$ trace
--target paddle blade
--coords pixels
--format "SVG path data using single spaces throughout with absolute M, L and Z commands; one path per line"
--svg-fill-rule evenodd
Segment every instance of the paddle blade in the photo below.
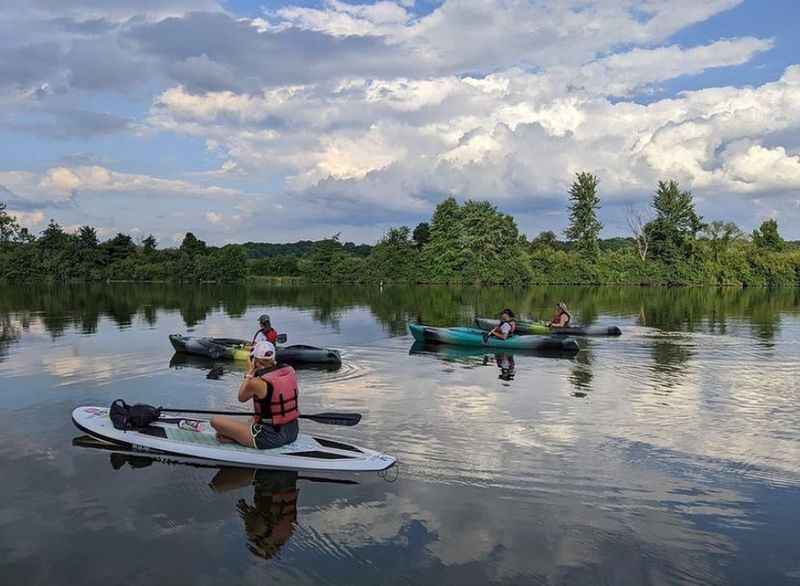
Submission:
M 346 426 L 356 426 L 360 421 L 362 416 L 358 413 L 319 413 L 321 414 L 305 415 L 306 414 L 300 415 L 300 418 L 313 420 L 318 423 L 324 424 Z

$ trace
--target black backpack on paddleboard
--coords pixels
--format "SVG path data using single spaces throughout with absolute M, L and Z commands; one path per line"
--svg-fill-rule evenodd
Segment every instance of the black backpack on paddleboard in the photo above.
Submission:
M 143 428 L 158 420 L 161 415 L 161 409 L 143 404 L 128 405 L 121 399 L 117 399 L 111 404 L 109 415 L 115 428 L 122 430 L 131 430 Z

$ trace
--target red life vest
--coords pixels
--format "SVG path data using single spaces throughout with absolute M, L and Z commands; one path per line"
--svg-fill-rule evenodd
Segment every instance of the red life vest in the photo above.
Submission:
M 277 331 L 273 328 L 268 329 L 270 330 L 265 331 L 262 327 L 253 335 L 252 345 L 255 345 L 258 334 L 263 332 L 265 336 L 270 343 L 275 344 L 277 340 L 278 336 Z
M 254 408 L 256 415 L 256 423 L 260 423 L 264 420 L 268 420 L 275 426 L 281 426 L 296 420 L 300 415 L 298 405 L 298 380 L 294 369 L 290 366 L 283 365 L 260 375 L 261 379 L 267 383 L 268 389 L 266 397 L 262 399 L 253 396 Z
M 566 315 L 567 317 L 566 322 L 562 324 L 554 327 L 567 327 L 571 320 L 571 314 L 568 312 L 563 310 L 559 310 L 555 317 L 550 323 L 555 323 L 560 322 L 561 316 Z

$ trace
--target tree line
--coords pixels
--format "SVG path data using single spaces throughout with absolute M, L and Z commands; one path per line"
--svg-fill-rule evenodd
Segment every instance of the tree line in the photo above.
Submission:
M 186 234 L 179 248 L 159 249 L 155 238 L 151 234 L 137 244 L 130 235 L 121 233 L 103 242 L 99 240 L 96 229 L 91 226 L 82 226 L 74 233 L 67 232 L 52 219 L 39 236 L 33 235 L 12 216 L 7 213 L 5 204 L 0 203 L 0 279 L 15 281 L 53 280 L 60 281 L 215 281 L 224 282 L 241 280 L 247 276 L 247 259 L 243 248 L 238 245 L 211 247 L 190 232 Z
M 85 225 L 72 235 L 52 221 L 40 235 L 34 236 L 0 205 L 0 278 L 11 280 L 53 279 L 99 281 L 103 280 L 234 281 L 250 276 L 298 277 L 314 283 L 478 283 L 517 286 L 533 284 L 728 285 L 745 286 L 797 286 L 800 282 L 800 247 L 782 240 L 776 220 L 768 219 L 748 236 L 732 222 L 706 221 L 696 212 L 693 196 L 673 180 L 659 182 L 646 212 L 630 208 L 627 213 L 630 236 L 602 240 L 598 237 L 603 227 L 597 215 L 601 204 L 597 176 L 579 172 L 569 190 L 570 220 L 562 241 L 550 230 L 529 239 L 519 232 L 515 219 L 486 201 L 446 199 L 437 206 L 430 220 L 412 228 L 405 226 L 390 228 L 375 246 L 340 241 L 339 234 L 322 240 L 283 244 L 253 243 L 212 248 L 188 232 L 178 248 L 159 249 L 152 235 L 137 243 L 123 233 L 100 243 L 94 228 Z
M 600 240 L 602 225 L 597 215 L 601 202 L 598 192 L 599 178 L 589 173 L 578 173 L 569 191 L 570 222 L 562 242 L 553 231 L 546 231 L 529 240 L 519 232 L 514 218 L 501 212 L 489 202 L 469 200 L 462 204 L 450 197 L 438 205 L 429 223 L 420 223 L 413 231 L 408 227 L 391 228 L 364 259 L 347 253 L 335 238 L 318 243 L 298 264 L 298 273 L 315 282 L 357 281 L 362 282 L 483 283 L 512 285 L 547 284 L 710 285 L 761 286 L 800 286 L 800 247 L 781 238 L 776 219 L 767 219 L 749 236 L 731 222 L 717 221 L 705 222 L 695 209 L 693 196 L 673 180 L 659 182 L 647 211 L 628 208 L 629 237 Z

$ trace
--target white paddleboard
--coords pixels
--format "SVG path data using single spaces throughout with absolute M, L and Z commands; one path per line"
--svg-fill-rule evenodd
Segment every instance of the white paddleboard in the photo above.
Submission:
M 295 442 L 275 449 L 263 450 L 232 444 L 219 442 L 208 420 L 191 418 L 195 430 L 177 424 L 159 421 L 142 430 L 119 430 L 114 427 L 109 416 L 109 408 L 86 406 L 76 408 L 72 413 L 73 422 L 80 429 L 93 437 L 144 452 L 185 456 L 240 466 L 305 470 L 357 471 L 380 471 L 392 466 L 396 460 L 392 456 L 342 442 L 301 433 Z

